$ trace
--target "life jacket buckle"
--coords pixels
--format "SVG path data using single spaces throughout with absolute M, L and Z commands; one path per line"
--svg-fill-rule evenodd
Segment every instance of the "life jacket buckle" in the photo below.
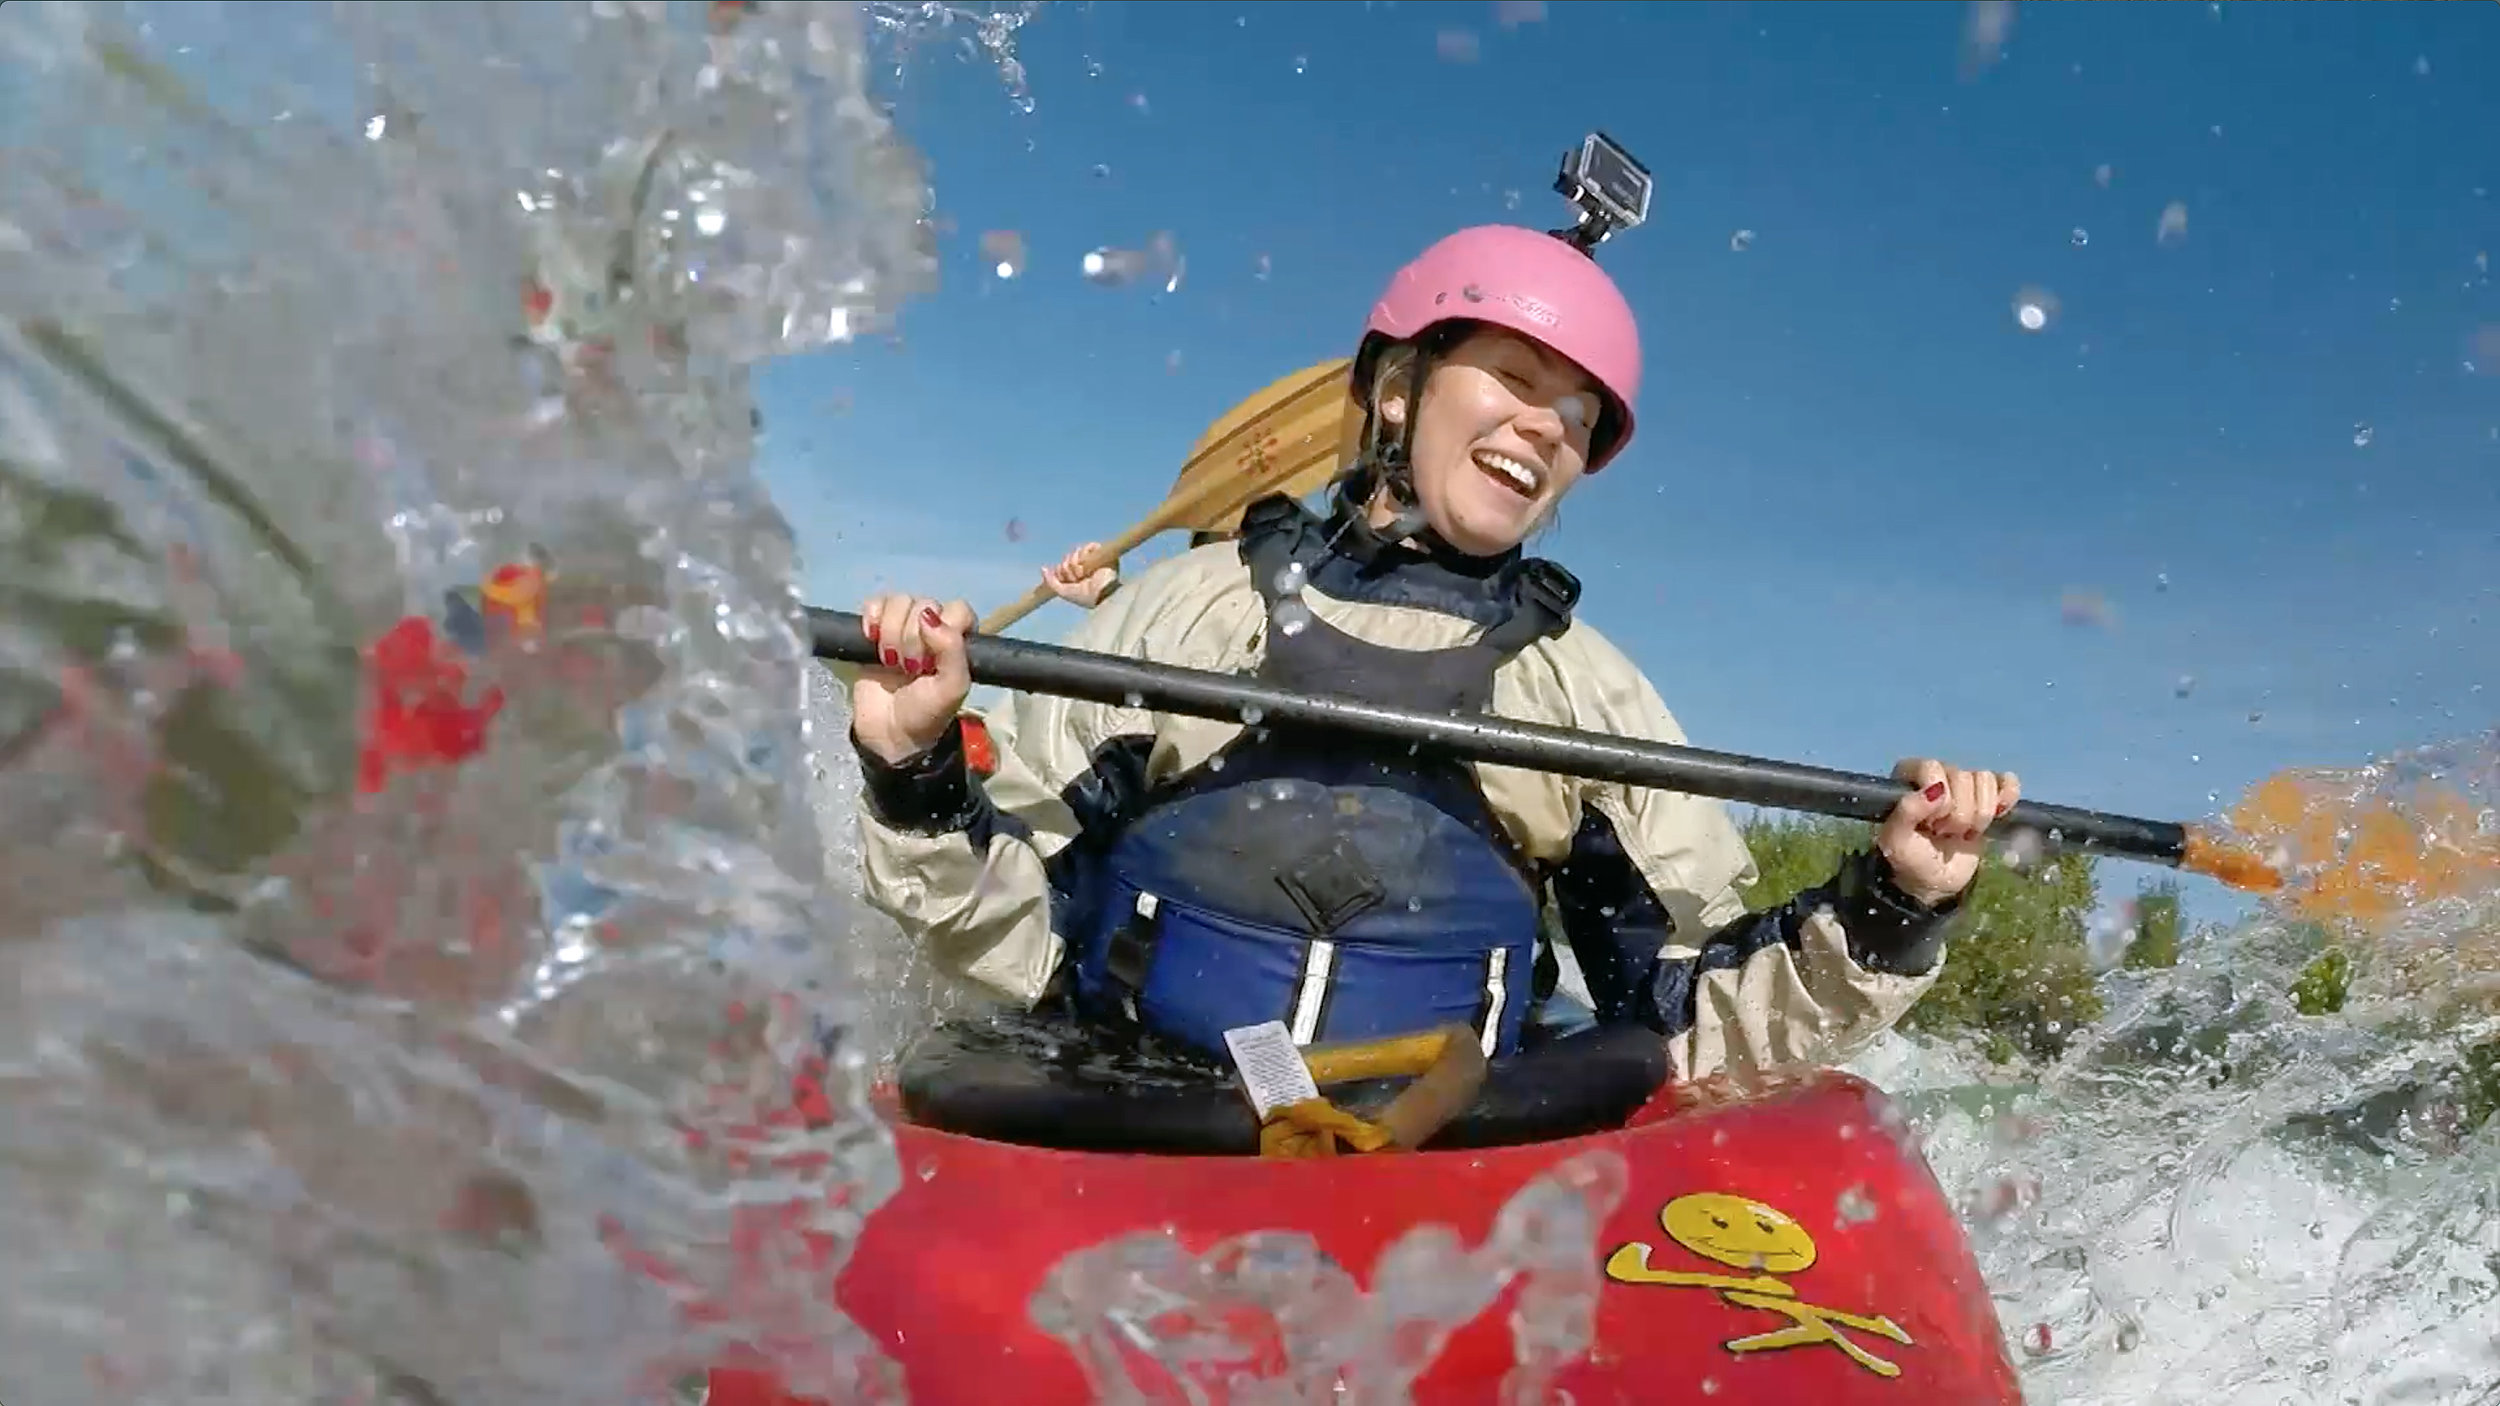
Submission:
M 1530 558 L 1523 562 L 1519 582 L 1519 599 L 1522 605 L 1548 618 L 1557 632 L 1568 623 L 1581 595 L 1582 587 L 1576 576 L 1556 563 L 1542 558 Z
M 1245 508 L 1239 529 L 1241 537 L 1246 540 L 1274 531 L 1303 516 L 1305 512 L 1297 501 L 1282 493 L 1270 493 L 1254 501 Z

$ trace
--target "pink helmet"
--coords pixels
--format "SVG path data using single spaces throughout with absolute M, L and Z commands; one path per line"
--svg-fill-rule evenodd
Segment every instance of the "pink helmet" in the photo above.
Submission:
M 1505 328 L 1532 339 L 1574 362 L 1598 382 L 1611 400 L 1617 432 L 1593 451 L 1590 473 L 1604 467 L 1631 439 L 1641 372 L 1641 354 L 1635 317 L 1615 282 L 1587 255 L 1553 235 L 1522 227 L 1489 225 L 1461 230 L 1442 239 L 1396 273 L 1372 310 L 1354 367 L 1358 395 L 1367 393 L 1370 368 L 1384 343 L 1407 341 L 1444 322 L 1463 318 Z

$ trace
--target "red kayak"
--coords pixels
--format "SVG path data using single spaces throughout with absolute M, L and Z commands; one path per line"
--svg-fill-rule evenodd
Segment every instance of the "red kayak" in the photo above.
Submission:
M 982 1096 L 1000 1105 L 1035 1095 L 1058 1149 L 935 1129 L 907 1074 L 899 1107 L 888 1100 L 904 1174 L 902 1188 L 868 1223 L 836 1290 L 840 1304 L 901 1368 L 910 1400 L 926 1405 L 1011 1400 L 1031 1406 L 1078 1406 L 1104 1398 L 1074 1346 L 1035 1323 L 1036 1299 L 1066 1304 L 1052 1273 L 1075 1253 L 1136 1234 L 1170 1233 L 1194 1257 L 1251 1231 L 1299 1232 L 1369 1290 L 1381 1254 L 1420 1224 L 1449 1226 L 1472 1248 L 1484 1242 L 1505 1207 L 1541 1177 L 1598 1167 L 1619 1194 L 1582 1259 L 1566 1254 L 1563 1279 L 1596 1267 L 1593 1347 L 1573 1345 L 1563 1316 L 1564 1357 L 1540 1380 L 1520 1374 L 1513 1310 L 1523 1294 L 1543 1292 L 1532 1269 L 1452 1333 L 1412 1389 L 1415 1403 L 1475 1403 L 1504 1398 L 1503 1384 L 1544 1386 L 1517 1399 L 1604 1403 L 2018 1403 L 2022 1400 L 1985 1285 L 1950 1206 L 1889 1100 L 1862 1079 L 1829 1071 L 1738 1102 L 1666 1087 L 1606 1131 L 1520 1145 L 1348 1155 L 1312 1160 L 1065 1150 L 1082 1108 L 1053 1101 L 1028 1070 L 1020 1082 L 994 1080 Z M 1291 1330 L 1235 1292 L 1221 1307 L 1236 1359 L 1183 1388 L 1159 1363 L 1152 1338 L 1177 1316 L 1166 1302 L 1083 1321 L 1071 1332 L 1103 1370 L 1131 1377 L 1127 1400 L 1248 1400 L 1240 1386 L 1302 1380 L 1313 1364 L 1288 1361 Z M 711 1375 L 710 1406 L 788 1406 L 795 1401 L 760 1372 L 719 1367 Z M 997 1110 L 939 1097 L 939 1122 L 998 1121 Z M 1155 1120 L 1156 1106 L 1131 1100 L 1119 1117 Z

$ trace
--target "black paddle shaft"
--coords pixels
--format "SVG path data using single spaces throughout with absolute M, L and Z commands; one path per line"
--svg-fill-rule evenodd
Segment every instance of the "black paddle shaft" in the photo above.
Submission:
M 1268 727 L 1313 728 L 1430 748 L 1466 760 L 1873 822 L 1882 820 L 1911 788 L 1899 780 L 1476 715 L 1438 715 L 1385 707 L 1354 699 L 1297 693 L 1241 676 L 1153 663 L 1005 637 L 975 636 L 966 645 L 973 680 L 1007 689 Z M 2188 835 L 2182 825 L 2024 800 L 2002 822 L 2038 831 L 2053 846 L 2176 866 L 2184 855 Z M 865 665 L 879 662 L 858 614 L 809 608 L 813 653 L 821 659 Z

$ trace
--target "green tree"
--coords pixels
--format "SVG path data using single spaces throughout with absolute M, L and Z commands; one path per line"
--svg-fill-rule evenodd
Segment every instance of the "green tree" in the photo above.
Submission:
M 1994 1058 L 2008 1059 L 2018 1052 L 2051 1058 L 2104 1010 L 2089 959 L 2085 927 L 2098 899 L 2096 867 L 2088 855 L 2067 852 L 2016 871 L 1993 854 L 1986 862 L 1965 903 L 1938 982 L 1902 1021 L 1904 1027 L 1942 1035 L 1979 1035 Z M 1830 878 L 1844 853 L 1872 845 L 1872 827 L 1856 822 L 1782 816 L 1755 818 L 1744 831 L 1760 877 L 1744 894 L 1751 908 L 1768 908 Z
M 2348 997 L 2353 976 L 2352 961 L 2342 947 L 2330 946 L 2310 961 L 2294 981 L 2290 992 L 2296 1008 L 2301 1014 L 2314 1016 L 2335 1014 L 2342 1010 Z
M 2135 931 L 2123 954 L 2122 965 L 2133 969 L 2174 967 L 2178 962 L 2181 930 L 2180 889 L 2177 881 L 2164 878 L 2141 888 L 2136 903 Z

